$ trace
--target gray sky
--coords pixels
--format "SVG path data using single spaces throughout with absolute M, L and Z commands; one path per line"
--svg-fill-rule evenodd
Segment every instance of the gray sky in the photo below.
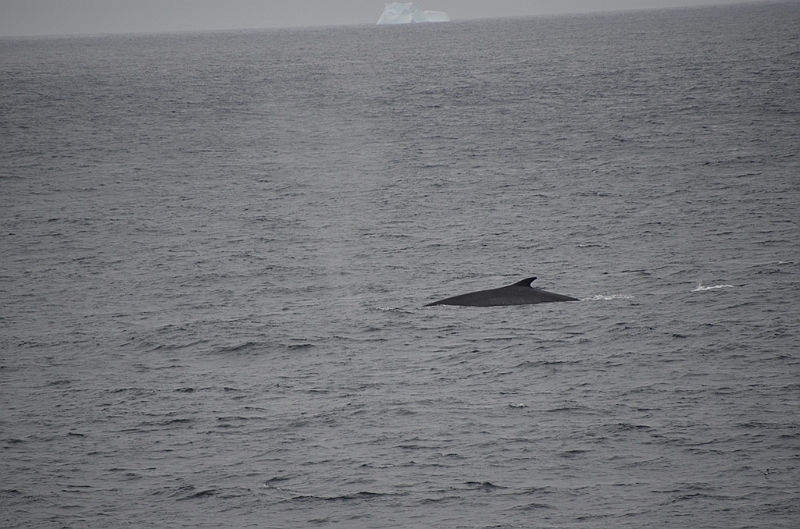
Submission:
M 0 0 L 0 37 L 11 36 L 182 31 L 355 24 L 374 24 L 383 12 L 384 0 Z M 748 0 L 419 0 L 414 3 L 424 10 L 444 11 L 454 20 L 493 17 L 526 16 L 547 14 L 742 3 Z

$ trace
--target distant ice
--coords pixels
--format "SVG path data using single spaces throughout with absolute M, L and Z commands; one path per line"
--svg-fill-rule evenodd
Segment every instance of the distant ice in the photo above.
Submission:
M 449 22 L 450 20 L 446 13 L 438 11 L 422 11 L 419 7 L 412 3 L 395 3 L 386 3 L 384 11 L 377 22 L 378 25 L 387 24 L 402 24 L 432 22 Z

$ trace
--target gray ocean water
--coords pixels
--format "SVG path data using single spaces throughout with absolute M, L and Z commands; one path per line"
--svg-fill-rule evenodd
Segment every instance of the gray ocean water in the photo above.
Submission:
M 464 22 L 430 25 L 0 40 L 0 527 L 348 527 L 791 528 L 800 526 L 800 148 L 800 2 L 697 9 Z M 540 288 L 580 298 L 582 302 L 494 308 L 422 307 L 438 298 L 504 285 L 535 275 Z

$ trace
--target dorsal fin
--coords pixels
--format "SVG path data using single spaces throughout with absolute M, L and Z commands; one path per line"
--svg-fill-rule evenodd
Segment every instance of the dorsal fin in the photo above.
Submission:
M 520 281 L 510 286 L 530 287 L 532 282 L 538 278 L 536 277 L 532 277 Z

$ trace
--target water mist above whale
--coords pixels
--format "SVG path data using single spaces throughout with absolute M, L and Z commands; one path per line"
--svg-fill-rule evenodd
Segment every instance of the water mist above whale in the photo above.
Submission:
M 530 286 L 537 277 L 531 277 L 505 287 L 468 293 L 444 299 L 427 304 L 425 306 L 445 305 L 466 306 L 477 306 L 481 307 L 494 306 L 521 305 L 534 304 L 549 302 L 580 301 L 577 299 L 569 296 L 548 292 Z

